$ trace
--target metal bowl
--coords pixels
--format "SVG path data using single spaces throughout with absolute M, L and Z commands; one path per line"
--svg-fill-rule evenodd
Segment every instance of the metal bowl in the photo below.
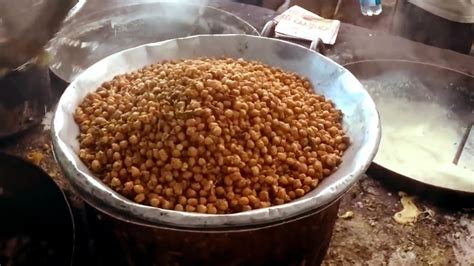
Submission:
M 146 2 L 131 4 L 127 2 L 121 4 L 117 3 L 111 8 L 112 4 L 102 1 L 90 1 L 85 4 L 82 11 L 73 16 L 52 41 L 49 49 L 53 56 L 51 67 L 52 72 L 60 78 L 67 82 L 71 82 L 76 76 L 93 64 L 111 54 L 143 44 L 199 34 L 243 34 L 258 35 L 257 30 L 244 20 L 228 12 L 215 8 L 203 5 L 191 4 L 182 1 L 174 2 Z M 89 10 L 100 10 L 92 13 L 84 13 Z
M 53 145 L 57 161 L 72 185 L 83 198 L 94 207 L 121 219 L 149 225 L 182 228 L 192 228 L 202 230 L 214 230 L 222 228 L 253 226 L 278 222 L 319 210 L 337 199 L 357 181 L 360 175 L 366 171 L 375 156 L 380 139 L 380 126 L 379 117 L 373 100 L 357 79 L 348 71 L 331 60 L 317 53 L 298 45 L 279 40 L 247 35 L 200 35 L 144 45 L 117 53 L 102 60 L 90 67 L 74 80 L 65 91 L 60 100 L 53 120 L 52 131 Z M 168 60 L 202 57 L 218 57 L 223 55 L 235 58 L 243 58 L 249 60 L 257 60 L 286 70 L 295 72 L 310 79 L 317 92 L 332 100 L 344 114 L 343 125 L 352 143 L 343 156 L 343 161 L 336 172 L 322 181 L 318 187 L 303 197 L 287 204 L 233 214 L 215 215 L 191 213 L 160 209 L 135 203 L 122 196 L 94 177 L 78 157 L 79 144 L 77 138 L 79 130 L 73 118 L 73 114 L 77 106 L 88 93 L 93 91 L 103 82 L 111 79 L 117 74 L 131 71 L 152 63 Z

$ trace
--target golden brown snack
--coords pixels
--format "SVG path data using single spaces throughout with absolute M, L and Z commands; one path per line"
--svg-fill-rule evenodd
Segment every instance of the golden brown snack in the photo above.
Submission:
M 139 203 L 173 210 L 214 214 L 233 213 L 282 204 L 303 196 L 318 185 L 319 181 L 336 170 L 349 143 L 341 127 L 342 114 L 331 102 L 313 92 L 310 82 L 294 74 L 256 62 L 226 58 L 222 59 L 203 58 L 151 65 L 131 73 L 117 76 L 111 81 L 103 83 L 96 92 L 89 94 L 76 110 L 75 119 L 79 126 L 80 158 L 104 182 L 119 193 Z

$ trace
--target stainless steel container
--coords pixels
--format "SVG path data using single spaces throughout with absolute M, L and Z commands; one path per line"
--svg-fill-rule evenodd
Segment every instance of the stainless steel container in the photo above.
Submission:
M 59 102 L 52 125 L 53 145 L 57 161 L 76 190 L 102 217 L 101 223 L 117 237 L 129 264 L 144 265 L 259 265 L 318 264 L 324 256 L 336 217 L 340 197 L 353 185 L 369 166 L 376 153 L 380 138 L 380 128 L 379 117 L 373 101 L 357 79 L 349 72 L 329 59 L 304 47 L 280 40 L 244 35 L 200 35 L 141 46 L 112 55 L 98 62 L 82 73 L 66 90 Z M 180 212 L 155 208 L 134 203 L 118 194 L 94 177 L 77 156 L 79 145 L 77 140 L 78 130 L 72 115 L 80 101 L 104 81 L 118 75 L 158 61 L 207 56 L 215 57 L 224 56 L 260 61 L 308 77 L 315 87 L 316 91 L 331 99 L 344 114 L 343 126 L 351 139 L 351 145 L 344 155 L 342 164 L 334 174 L 322 181 L 318 187 L 303 197 L 288 204 L 245 212 L 225 215 L 214 215 Z

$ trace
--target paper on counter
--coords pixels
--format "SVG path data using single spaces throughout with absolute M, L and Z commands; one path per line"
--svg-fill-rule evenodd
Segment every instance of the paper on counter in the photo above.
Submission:
M 323 43 L 331 45 L 335 43 L 340 25 L 340 21 L 336 20 L 331 20 L 323 18 L 309 11 L 298 6 L 293 6 L 274 19 L 277 23 L 275 30 L 275 37 L 280 38 L 288 38 L 312 41 L 320 38 Z

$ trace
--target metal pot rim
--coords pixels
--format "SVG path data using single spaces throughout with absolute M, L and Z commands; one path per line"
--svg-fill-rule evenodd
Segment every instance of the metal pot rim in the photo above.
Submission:
M 52 124 L 52 132 L 53 146 L 58 163 L 71 183 L 82 197 L 93 206 L 125 220 L 141 223 L 184 228 L 224 228 L 266 224 L 284 220 L 317 210 L 334 201 L 350 188 L 367 169 L 375 156 L 380 140 L 380 121 L 374 102 L 358 80 L 348 71 L 331 60 L 299 45 L 280 40 L 254 36 L 229 34 L 231 35 L 200 35 L 148 44 L 123 51 L 110 56 L 91 66 L 69 85 L 60 99 Z M 287 204 L 232 214 L 215 215 L 181 212 L 156 208 L 135 203 L 118 194 L 95 177 L 90 172 L 77 156 L 78 145 L 77 138 L 78 128 L 73 119 L 72 114 L 79 101 L 90 91 L 94 90 L 101 82 L 109 79 L 119 73 L 127 72 L 150 63 L 172 58 L 167 54 L 180 53 L 173 58 L 185 58 L 201 56 L 214 56 L 218 54 L 262 61 L 270 65 L 283 67 L 290 71 L 294 71 L 311 79 L 317 74 L 322 79 L 312 83 L 315 87 L 320 89 L 325 96 L 333 100 L 340 109 L 345 113 L 344 126 L 353 142 L 343 157 L 343 162 L 335 173 L 323 180 L 318 187 L 303 197 Z M 120 62 L 128 62 L 125 67 Z M 219 47 L 214 49 L 208 47 Z
M 83 39 L 87 40 L 97 36 L 90 36 L 90 31 L 94 31 L 96 27 L 103 27 L 103 22 L 111 23 L 116 20 L 135 19 L 146 17 L 157 17 L 156 11 L 169 8 L 178 9 L 193 12 L 206 14 L 209 13 L 218 16 L 223 16 L 227 19 L 232 19 L 235 24 L 231 24 L 237 26 L 241 29 L 240 33 L 259 36 L 257 29 L 248 22 L 240 17 L 225 10 L 216 7 L 193 3 L 189 3 L 182 1 L 178 3 L 170 1 L 158 1 L 154 2 L 147 2 L 127 3 L 123 5 L 103 8 L 84 15 L 80 14 L 75 14 L 75 16 L 70 16 L 63 27 L 56 36 L 50 43 L 48 49 L 50 53 L 55 55 L 50 66 L 51 71 L 58 77 L 67 82 L 71 82 L 79 74 L 74 71 L 83 71 L 79 69 L 85 64 L 89 65 L 89 61 L 70 61 L 63 53 L 57 52 L 70 44 L 74 46 Z M 128 49 L 133 47 L 128 46 L 125 41 L 125 44 L 116 44 L 121 46 L 121 49 Z M 162 19 L 169 19 L 170 15 L 162 14 L 158 16 Z M 115 38 L 121 41 L 124 37 L 119 32 Z M 92 51 L 91 54 L 98 54 L 103 58 L 103 52 Z M 70 72 L 66 66 L 72 68 Z M 110 55 L 109 53 L 104 55 Z

